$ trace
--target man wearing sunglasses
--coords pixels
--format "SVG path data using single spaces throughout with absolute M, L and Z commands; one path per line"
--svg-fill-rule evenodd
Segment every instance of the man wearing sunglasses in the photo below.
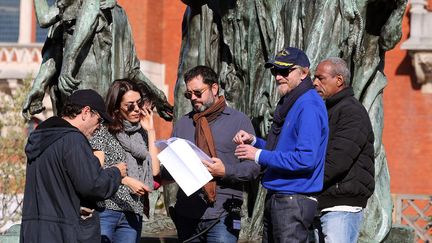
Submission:
M 243 183 L 257 178 L 260 168 L 253 160 L 238 160 L 233 153 L 237 145 L 231 140 L 238 130 L 244 130 L 250 133 L 255 133 L 250 120 L 246 115 L 227 106 L 224 97 L 219 95 L 218 75 L 210 68 L 205 66 L 198 66 L 188 71 L 184 76 L 186 87 L 185 97 L 190 100 L 193 110 L 179 119 L 174 126 L 173 135 L 193 142 L 211 157 L 213 161 L 202 161 L 212 175 L 214 179 L 195 193 L 187 197 L 180 188 L 177 195 L 177 201 L 172 214 L 177 229 L 179 242 L 187 240 L 191 242 L 237 242 L 240 229 L 240 213 L 243 200 Z
M 54 116 L 41 123 L 35 131 L 31 133 L 25 149 L 27 157 L 26 179 L 23 206 L 23 214 L 21 228 L 21 242 L 86 242 L 97 242 L 86 238 L 87 234 L 93 236 L 94 231 L 98 230 L 100 238 L 99 220 L 96 213 L 92 218 L 92 211 L 86 212 L 87 223 L 85 227 L 80 225 L 81 213 L 80 206 L 94 208 L 96 202 L 110 197 L 117 191 L 122 177 L 126 176 L 126 163 L 121 163 L 108 169 L 102 169 L 98 159 L 94 156 L 88 140 L 99 127 L 103 120 L 110 122 L 111 118 L 108 114 L 102 97 L 93 90 L 78 90 L 69 97 L 61 112 L 61 117 Z
M 233 139 L 238 145 L 235 153 L 238 158 L 255 160 L 265 170 L 262 182 L 263 187 L 267 189 L 267 194 L 264 207 L 264 223 L 263 242 L 307 242 L 308 236 L 308 229 L 311 225 L 317 208 L 317 201 L 315 194 L 322 191 L 324 170 L 324 163 L 328 134 L 327 112 L 323 100 L 314 89 L 311 78 L 308 76 L 310 63 L 305 53 L 297 48 L 288 47 L 278 52 L 274 58 L 266 63 L 265 67 L 270 69 L 276 81 L 278 93 L 281 97 L 276 107 L 273 118 L 273 122 L 266 141 L 245 131 L 239 131 Z

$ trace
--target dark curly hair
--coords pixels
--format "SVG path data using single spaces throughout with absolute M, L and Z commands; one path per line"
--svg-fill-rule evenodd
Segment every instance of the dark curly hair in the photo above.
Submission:
M 79 105 L 71 103 L 69 100 L 70 99 L 67 99 L 59 112 L 59 116 L 62 117 L 67 117 L 71 119 L 74 119 L 77 115 L 81 113 L 81 112 L 84 107 L 83 105 Z
M 200 65 L 191 69 L 184 74 L 184 80 L 186 84 L 191 80 L 196 77 L 201 76 L 203 79 L 203 83 L 206 84 L 210 86 L 215 83 L 217 84 L 218 82 L 218 77 L 214 70 L 209 67 Z

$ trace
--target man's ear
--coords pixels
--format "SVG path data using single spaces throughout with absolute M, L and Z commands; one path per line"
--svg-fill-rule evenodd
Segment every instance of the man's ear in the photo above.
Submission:
M 342 75 L 337 75 L 337 77 L 336 75 L 337 79 L 336 83 L 337 87 L 345 86 L 345 81 L 343 79 Z
M 301 74 L 301 80 L 305 79 L 308 75 L 309 73 L 309 68 L 307 67 L 302 67 L 300 68 Z
M 84 122 L 87 118 L 88 117 L 92 116 L 91 115 L 91 110 L 89 106 L 85 106 L 81 111 L 81 118 Z
M 217 96 L 219 92 L 219 85 L 217 83 L 213 83 L 211 87 L 211 89 L 213 96 Z

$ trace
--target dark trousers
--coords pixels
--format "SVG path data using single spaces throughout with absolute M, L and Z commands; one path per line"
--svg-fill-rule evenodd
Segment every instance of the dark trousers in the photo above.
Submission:
M 266 196 L 264 212 L 264 216 L 263 243 L 271 243 L 275 242 L 280 243 L 294 243 L 299 242 L 304 243 L 308 241 L 308 229 L 311 225 L 313 221 L 317 207 L 317 202 L 303 195 L 288 195 L 275 193 L 271 193 Z
M 174 221 L 177 229 L 178 237 L 179 242 L 182 242 L 194 236 L 198 236 L 189 242 L 223 243 L 237 243 L 239 234 L 240 231 L 232 228 L 232 221 L 229 216 L 224 216 L 218 219 L 209 219 L 205 220 L 199 219 L 194 219 L 182 217 L 176 217 L 175 221 Z
M 100 221 L 99 212 L 95 210 L 92 215 L 92 217 L 90 217 L 84 220 L 85 219 L 80 219 L 79 225 L 78 236 L 77 234 L 78 242 L 82 243 L 86 243 L 101 242 L 101 236 Z

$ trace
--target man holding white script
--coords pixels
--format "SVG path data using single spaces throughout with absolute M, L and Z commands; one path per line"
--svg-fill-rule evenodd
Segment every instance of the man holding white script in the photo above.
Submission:
M 240 210 L 243 200 L 242 193 L 243 187 L 242 183 L 257 178 L 261 168 L 254 161 L 237 159 L 234 154 L 236 146 L 232 139 L 239 130 L 244 130 L 253 134 L 254 130 L 249 118 L 244 114 L 226 106 L 224 97 L 219 95 L 218 75 L 210 68 L 205 66 L 198 66 L 185 73 L 184 78 L 186 85 L 185 97 L 190 100 L 193 110 L 181 118 L 174 126 L 173 137 L 178 137 L 191 141 L 212 158 L 212 161 L 202 161 L 214 179 L 208 183 L 200 190 L 187 197 L 183 191 L 179 189 L 173 217 L 177 229 L 179 241 L 182 242 L 190 239 L 190 242 L 237 242 L 240 229 Z

